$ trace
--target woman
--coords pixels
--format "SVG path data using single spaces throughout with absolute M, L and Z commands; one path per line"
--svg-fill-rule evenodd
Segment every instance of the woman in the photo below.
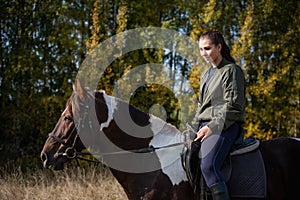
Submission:
M 217 31 L 209 31 L 200 36 L 199 43 L 200 53 L 204 60 L 212 66 L 205 71 L 201 78 L 199 104 L 195 117 L 192 124 L 197 127 L 197 135 L 195 139 L 196 142 L 201 142 L 200 154 L 201 156 L 201 162 L 200 166 L 207 185 L 210 189 L 214 200 L 224 200 L 229 199 L 229 195 L 221 169 L 223 163 L 230 150 L 235 143 L 241 141 L 243 137 L 241 125 L 244 121 L 245 101 L 245 81 L 242 69 L 236 64 L 230 53 L 230 51 L 221 33 Z

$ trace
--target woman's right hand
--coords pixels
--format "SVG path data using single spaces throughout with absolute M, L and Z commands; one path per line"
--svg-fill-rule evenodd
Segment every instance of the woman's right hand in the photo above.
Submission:
M 212 132 L 210 128 L 206 125 L 207 126 L 202 127 L 197 133 L 197 137 L 193 140 L 195 141 L 199 140 L 200 138 L 202 143 L 206 138 L 212 134 Z

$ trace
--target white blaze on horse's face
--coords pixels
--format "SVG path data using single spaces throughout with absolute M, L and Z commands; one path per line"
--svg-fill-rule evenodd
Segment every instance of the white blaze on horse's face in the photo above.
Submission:
M 67 112 L 68 108 L 68 106 L 67 106 L 61 115 L 62 116 Z

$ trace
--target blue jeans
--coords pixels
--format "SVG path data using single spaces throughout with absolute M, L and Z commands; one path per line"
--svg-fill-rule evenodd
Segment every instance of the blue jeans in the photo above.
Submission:
M 221 182 L 226 181 L 221 171 L 222 165 L 230 151 L 231 148 L 235 142 L 240 130 L 240 126 L 236 123 L 230 127 L 226 130 L 219 133 L 214 133 L 204 140 L 201 145 L 200 154 L 200 161 L 201 159 L 200 165 L 204 178 L 208 187 L 210 187 L 215 184 Z M 200 125 L 202 127 L 206 125 L 206 122 Z

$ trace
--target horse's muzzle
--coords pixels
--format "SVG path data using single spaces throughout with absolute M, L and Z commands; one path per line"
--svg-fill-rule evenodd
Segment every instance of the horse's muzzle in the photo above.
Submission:
M 60 170 L 62 170 L 64 167 L 64 162 L 63 162 L 59 159 L 55 159 L 54 156 L 49 156 L 49 154 L 48 154 L 44 151 L 42 151 L 40 157 L 43 164 L 43 167 L 47 169 Z

